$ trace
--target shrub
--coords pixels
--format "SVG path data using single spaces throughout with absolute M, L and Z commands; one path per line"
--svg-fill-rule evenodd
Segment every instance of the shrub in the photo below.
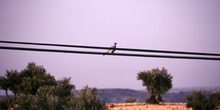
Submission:
M 114 104 L 110 104 L 109 106 L 110 108 L 114 108 L 116 106 Z
M 187 104 L 186 106 L 188 107 L 192 107 L 193 109 L 194 110 L 214 110 L 218 103 L 219 105 L 220 101 L 220 92 L 215 92 L 199 91 L 194 91 L 192 92 L 186 96 Z
M 100 101 L 97 97 L 97 89 L 95 88 L 89 88 L 87 85 L 84 89 L 80 90 L 78 94 L 75 97 L 75 109 L 73 110 L 105 110 L 106 108 L 105 103 Z
M 10 103 L 9 105 L 8 102 L 6 98 L 5 99 L 1 99 L 0 102 L 0 110 L 6 110 L 10 107 Z
M 105 107 L 105 103 L 101 102 L 97 97 L 97 90 L 94 88 L 89 88 L 88 86 L 83 89 L 79 91 L 79 94 L 74 96 L 71 91 L 76 87 L 70 83 L 70 78 L 65 78 L 61 80 L 55 80 L 54 76 L 53 76 L 46 72 L 46 69 L 43 68 L 43 66 L 38 66 L 34 63 L 29 63 L 25 69 L 20 72 L 15 71 L 17 70 L 7 71 L 6 77 L 0 77 L 0 89 L 1 89 L 5 90 L 7 97 L 6 99 L 2 100 L 0 100 L 0 110 L 6 110 L 10 108 L 18 110 L 103 110 L 107 107 Z M 14 93 L 15 97 L 11 98 L 10 99 L 8 93 L 7 95 L 8 90 L 10 90 Z
M 134 98 L 129 98 L 125 100 L 125 103 L 132 103 L 136 102 L 136 99 Z

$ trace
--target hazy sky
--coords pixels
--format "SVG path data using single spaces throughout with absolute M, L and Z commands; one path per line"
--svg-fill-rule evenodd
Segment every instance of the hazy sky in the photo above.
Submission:
M 56 43 L 80 45 L 111 46 L 114 42 L 118 43 L 117 47 L 126 48 L 159 49 L 204 52 L 220 53 L 220 0 L 0 0 L 0 40 L 25 41 L 35 42 Z M 15 69 L 20 71 L 25 68 L 28 62 L 35 62 L 39 65 L 43 65 L 49 73 L 53 75 L 58 79 L 65 77 L 71 77 L 74 85 L 79 89 L 86 85 L 99 88 L 120 88 L 143 89 L 142 82 L 136 79 L 138 71 L 149 70 L 158 67 L 163 67 L 167 68 L 169 73 L 173 76 L 173 87 L 190 87 L 213 86 L 220 86 L 219 82 L 220 76 L 220 61 L 186 60 L 128 57 L 116 56 L 83 55 L 79 54 L 51 53 L 31 52 L 5 50 L 0 50 L 0 74 L 4 75 L 6 70 Z M 75 51 L 80 49 L 71 49 Z M 1 46 L 7 44 L 0 44 Z

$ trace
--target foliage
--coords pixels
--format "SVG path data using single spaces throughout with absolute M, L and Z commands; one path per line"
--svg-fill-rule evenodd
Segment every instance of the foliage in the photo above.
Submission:
M 74 85 L 70 84 L 70 78 L 65 78 L 62 80 L 57 81 L 58 84 L 54 86 L 43 86 L 39 87 L 36 94 L 35 95 L 29 94 L 22 94 L 18 96 L 16 100 L 16 104 L 19 104 L 18 109 L 25 110 L 32 109 L 36 109 L 36 108 L 44 110 L 63 110 L 69 108 L 68 104 L 70 103 L 72 97 L 71 91 L 74 87 Z
M 76 97 L 75 98 L 76 102 L 75 103 L 76 105 L 75 110 L 105 110 L 106 108 L 105 103 L 101 102 L 97 97 L 97 89 L 95 88 L 90 88 L 87 86 L 85 87 L 83 88 L 85 89 L 80 90 Z
M 139 72 L 137 78 L 138 80 L 142 80 L 143 84 L 143 86 L 146 86 L 149 93 L 151 94 L 150 98 L 149 98 L 145 100 L 149 103 L 160 103 L 158 102 L 162 101 L 161 94 L 164 94 L 165 93 L 172 88 L 172 79 L 173 77 L 169 74 L 168 73 L 166 69 L 164 68 L 163 67 L 160 71 L 160 69 L 156 68 L 157 69 L 153 69 L 149 71 L 145 71 Z
M 16 109 L 21 110 L 39 110 L 37 109 L 44 110 L 63 110 L 66 105 L 66 102 L 70 100 L 67 100 L 67 98 L 62 98 L 57 96 L 51 95 L 50 95 L 46 93 L 45 95 L 38 95 L 40 94 L 35 95 L 27 94 L 29 95 L 22 94 L 17 97 L 15 101 L 15 102 L 17 105 Z
M 10 105 L 10 107 L 13 107 L 13 104 L 8 94 L 8 90 L 10 86 L 9 80 L 5 77 L 4 76 L 0 76 L 0 89 L 6 90 L 5 91 L 6 95 L 6 99 L 8 103 L 7 105 Z M 4 102 L 4 101 L 3 100 L 3 102 Z
M 36 94 L 39 87 L 43 86 L 56 85 L 56 81 L 55 78 L 45 71 L 47 70 L 41 66 L 38 66 L 34 63 L 29 63 L 26 68 L 27 69 L 22 70 L 20 73 L 20 78 L 21 82 L 18 86 L 19 90 L 18 89 L 19 93 L 28 94 L 36 95 L 34 94 Z
M 19 76 L 19 72 L 18 72 L 15 70 L 11 70 L 9 71 L 7 70 L 5 75 L 7 79 L 8 83 L 8 89 L 12 91 L 15 95 L 16 97 L 18 90 L 18 86 L 21 82 L 22 81 Z
M 192 92 L 186 96 L 187 103 L 187 107 L 192 107 L 193 109 L 194 110 L 215 110 L 216 105 L 219 104 L 220 104 L 220 92 L 215 92 L 199 91 L 194 91 Z
M 6 110 L 10 107 L 12 106 L 8 103 L 7 99 L 1 99 L 0 102 L 0 110 Z
M 6 77 L 2 76 L 0 76 L 0 89 L 7 90 L 8 90 L 9 86 L 8 82 Z
M 2 89 L 6 91 L 8 90 L 9 86 L 8 82 L 6 77 L 2 76 L 0 76 L 0 89 Z
M 55 90 L 54 88 L 54 95 L 56 95 L 60 97 L 65 97 L 70 96 L 73 94 L 71 92 L 74 87 L 75 89 L 75 86 L 71 84 L 70 83 L 70 79 L 72 78 L 64 78 L 61 80 L 56 81 L 57 85 Z
M 17 70 L 6 71 L 6 72 L 5 76 L 1 76 L 0 79 L 0 89 L 6 90 L 7 98 L 0 101 L 1 107 L 0 105 L 0 110 L 2 109 L 4 110 L 12 107 L 16 109 L 17 110 L 39 110 L 37 109 L 44 110 L 101 110 L 105 109 L 105 104 L 98 99 L 96 95 L 97 95 L 97 89 L 93 88 L 86 87 L 80 91 L 78 95 L 74 96 L 72 93 L 72 89 L 76 87 L 70 83 L 71 78 L 64 78 L 61 80 L 55 80 L 54 76 L 52 76 L 48 73 L 46 71 L 42 66 L 38 66 L 34 63 L 29 63 L 25 69 L 20 72 L 15 71 Z M 8 90 L 10 90 L 15 94 L 15 98 L 9 98 L 9 97 L 7 93 Z
M 136 102 L 136 99 L 134 98 L 129 98 L 125 100 L 125 103 L 132 103 Z
M 7 69 L 5 76 L 1 76 L 0 78 L 1 82 L 0 85 L 1 89 L 6 90 L 6 93 L 8 89 L 12 91 L 16 96 L 18 92 L 21 93 L 28 94 L 32 94 L 32 95 L 36 94 L 38 88 L 45 85 L 56 85 L 56 81 L 55 78 L 45 71 L 47 70 L 42 67 L 43 66 L 38 66 L 34 63 L 33 62 L 29 63 L 25 69 L 20 72 L 18 72 L 15 70 L 8 71 Z

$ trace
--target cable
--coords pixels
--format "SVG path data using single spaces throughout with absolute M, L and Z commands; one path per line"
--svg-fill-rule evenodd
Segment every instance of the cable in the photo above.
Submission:
M 116 50 L 125 51 L 140 52 L 150 52 L 157 53 L 172 54 L 188 55 L 193 55 L 208 56 L 220 56 L 220 54 L 216 53 L 208 53 L 196 52 L 192 52 L 176 51 L 160 50 L 156 50 L 144 49 L 140 49 L 124 48 L 116 48 Z M 26 42 L 8 41 L 0 41 L 0 43 L 4 43 L 17 44 L 34 45 L 45 46 L 50 46 L 65 47 L 70 47 L 81 48 L 96 49 L 111 49 L 110 47 L 106 47 L 90 46 L 74 45 L 59 44 L 43 43 Z
M 220 58 L 212 57 L 200 57 L 184 56 L 179 56 L 163 55 L 157 55 L 141 54 L 133 54 L 119 53 L 115 53 L 113 54 L 107 54 L 105 55 L 121 56 L 139 57 L 149 57 L 160 58 L 164 58 L 181 59 L 187 59 L 204 60 L 211 60 L 220 61 Z M 103 52 L 99 52 L 83 51 L 79 51 L 65 50 L 49 49 L 32 48 L 15 47 L 0 46 L 0 49 L 7 50 L 18 50 L 29 51 L 46 52 L 51 52 L 64 53 L 68 53 L 85 54 L 101 55 L 105 54 Z

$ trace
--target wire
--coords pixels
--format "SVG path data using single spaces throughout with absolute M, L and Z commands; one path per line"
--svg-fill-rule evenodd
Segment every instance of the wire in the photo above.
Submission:
M 216 53 L 210 53 L 194 52 L 179 51 L 175 51 L 161 50 L 156 50 L 144 49 L 140 49 L 124 48 L 116 48 L 116 50 L 125 51 L 140 52 L 150 52 L 157 53 L 172 54 L 188 55 L 193 55 L 208 56 L 220 56 L 220 54 Z M 91 46 L 75 45 L 73 45 L 59 44 L 43 43 L 39 43 L 29 42 L 25 42 L 9 41 L 0 41 L 0 43 L 4 43 L 17 44 L 34 45 L 47 46 L 65 47 L 71 47 L 80 48 L 95 49 L 113 49 L 109 47 L 105 47 Z
M 79 51 L 65 50 L 49 49 L 32 48 L 15 47 L 1 46 L 0 45 L 0 49 L 7 50 L 18 50 L 29 51 L 46 52 L 51 52 L 64 53 L 68 53 L 85 54 L 101 55 L 105 54 L 103 52 L 99 52 L 83 51 Z M 149 57 L 160 58 L 164 58 L 181 59 L 187 59 L 204 60 L 213 60 L 220 61 L 220 58 L 212 57 L 200 57 L 184 56 L 179 56 L 163 55 L 157 55 L 141 54 L 133 54 L 119 53 L 115 53 L 113 54 L 107 54 L 105 55 L 121 56 L 139 57 Z

